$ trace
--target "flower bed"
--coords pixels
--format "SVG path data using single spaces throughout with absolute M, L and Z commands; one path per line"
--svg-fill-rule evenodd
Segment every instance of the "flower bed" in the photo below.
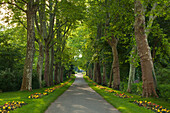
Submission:
M 14 102 L 6 102 L 4 105 L 0 105 L 0 113 L 9 113 L 9 111 L 14 110 L 23 106 L 24 105 L 28 104 L 22 101 L 23 102 L 16 101 L 18 102 L 12 101 Z
M 34 94 L 30 94 L 32 95 L 27 98 L 30 98 L 37 99 L 43 96 L 42 95 L 41 93 L 36 93 Z
M 134 100 L 133 104 L 134 102 L 136 104 L 140 107 L 144 107 L 148 109 L 150 109 L 155 112 L 160 113 L 170 113 L 170 110 L 166 109 L 168 108 L 163 108 L 163 107 L 154 103 L 153 103 L 146 101 L 142 101 Z
M 121 98 L 133 98 L 133 96 L 129 96 L 123 93 L 124 94 L 119 93 L 121 94 L 116 93 L 115 95 Z
M 69 83 L 71 80 L 70 78 L 68 81 L 58 86 L 53 86 L 55 87 L 45 89 L 43 93 L 42 94 L 40 93 L 31 94 L 31 95 L 27 97 L 31 99 L 36 99 L 41 98 L 41 97 L 49 94 L 53 92 L 57 89 L 62 87 Z
M 133 96 L 129 96 L 123 93 L 121 94 L 122 93 L 117 93 L 117 91 L 109 89 L 103 86 L 99 85 L 95 84 L 97 83 L 92 83 L 93 85 L 101 89 L 105 89 L 105 91 L 110 93 L 114 93 L 115 96 L 122 98 L 133 98 Z

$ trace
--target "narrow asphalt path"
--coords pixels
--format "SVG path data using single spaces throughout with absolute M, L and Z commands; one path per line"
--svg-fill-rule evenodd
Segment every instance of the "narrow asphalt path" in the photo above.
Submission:
M 51 104 L 45 112 L 46 113 L 120 113 L 120 112 L 107 102 L 101 96 L 88 86 L 88 84 L 84 81 L 83 76 L 82 74 L 76 74 L 76 78 L 75 81 L 70 88 L 66 91 L 56 100 Z

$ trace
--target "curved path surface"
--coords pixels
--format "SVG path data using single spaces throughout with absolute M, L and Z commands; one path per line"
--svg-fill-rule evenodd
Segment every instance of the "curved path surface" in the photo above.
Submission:
M 97 93 L 92 89 L 88 86 L 88 84 L 84 81 L 83 76 L 82 74 L 76 74 L 76 78 L 75 81 L 70 88 L 66 91 L 56 100 L 51 104 L 45 112 L 46 113 L 120 113 L 120 112 L 105 100 Z

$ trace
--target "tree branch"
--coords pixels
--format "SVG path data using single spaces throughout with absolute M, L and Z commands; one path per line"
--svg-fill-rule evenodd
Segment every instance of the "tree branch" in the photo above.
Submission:
M 37 19 L 37 15 L 35 13 L 35 22 L 38 33 L 40 34 L 40 31 Z
M 24 0 L 22 0 L 23 2 L 27 4 L 27 3 L 29 3 Z
M 70 28 L 72 23 L 70 23 L 70 26 L 69 24 L 67 31 L 65 26 L 65 31 L 62 37 L 64 37 L 67 32 L 68 32 Z
M 21 1 L 14 0 L 16 4 L 18 1 L 18 3 L 25 4 L 25 2 L 21 2 Z
M 150 27 L 152 26 L 154 19 L 158 16 L 156 15 L 153 16 L 153 13 L 156 8 L 157 4 L 156 2 L 155 2 L 150 12 L 151 12 L 150 16 L 149 17 L 149 23 L 148 21 L 146 32 L 148 38 L 149 32 L 150 34 L 151 28 Z
M 27 13 L 27 10 L 25 10 L 18 6 L 18 5 L 11 2 L 7 2 L 7 4 L 13 5 L 17 7 L 19 9 L 26 13 Z
M 67 31 L 65 26 L 65 31 L 62 37 L 64 37 L 69 30 L 71 26 L 72 23 L 70 23 L 70 26 L 69 24 Z M 57 42 L 57 41 L 53 43 L 49 48 L 53 47 Z
M 27 28 L 24 24 L 20 19 L 21 18 L 17 18 L 21 24 L 22 24 L 25 29 L 27 29 Z

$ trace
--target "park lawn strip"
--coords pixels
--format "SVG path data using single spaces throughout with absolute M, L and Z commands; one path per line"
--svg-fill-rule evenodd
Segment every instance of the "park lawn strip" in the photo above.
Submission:
M 32 94 L 41 92 L 41 93 L 46 89 L 48 88 L 34 89 L 33 91 L 30 91 L 32 92 L 26 91 L 9 92 L 0 93 L 0 105 L 2 105 L 9 101 L 23 101 L 27 103 L 27 105 L 25 105 L 20 108 L 18 108 L 12 111 L 9 112 L 12 113 L 44 113 L 44 112 L 52 102 L 53 102 L 69 88 L 74 81 L 75 79 L 75 75 L 70 82 L 64 86 L 60 88 L 58 88 L 53 92 L 48 95 L 42 97 L 38 99 L 29 99 L 28 96 L 30 96 Z M 59 85 L 63 84 L 68 81 L 68 79 L 63 83 L 59 84 Z M 57 84 L 56 86 L 58 86 Z M 47 87 L 49 88 L 51 87 Z
M 99 94 L 108 102 L 120 111 L 120 112 L 125 113 L 156 113 L 152 111 L 143 107 L 140 107 L 132 102 L 135 100 L 143 100 L 152 101 L 150 102 L 158 104 L 166 108 L 170 108 L 170 103 L 169 103 L 158 98 L 141 98 L 141 96 L 136 95 L 125 92 L 126 93 L 124 94 L 130 95 L 128 96 L 133 96 L 133 98 L 120 98 L 116 96 L 112 93 L 107 92 L 103 89 L 101 89 L 97 87 L 94 85 L 92 84 L 96 82 L 89 82 L 88 79 L 90 79 L 86 76 L 84 76 L 85 81 L 87 82 L 89 86 Z M 118 93 L 124 93 L 124 92 L 119 91 L 117 90 L 113 90 L 116 91 Z M 103 86 L 104 87 L 108 89 L 112 90 L 114 89 Z

